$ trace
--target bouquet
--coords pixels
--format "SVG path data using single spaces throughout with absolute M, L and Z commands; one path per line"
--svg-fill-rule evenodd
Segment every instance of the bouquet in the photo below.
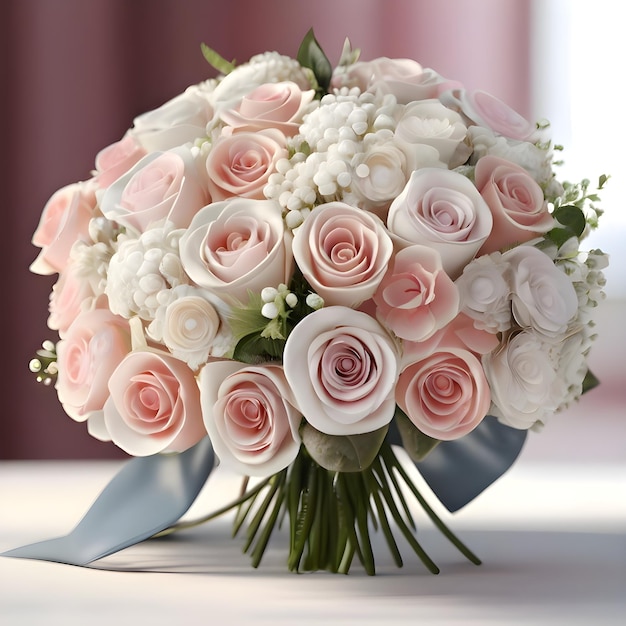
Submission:
M 256 568 L 276 527 L 285 523 L 289 529 L 288 569 L 347 573 L 357 560 L 369 575 L 376 573 L 371 533 L 381 531 L 397 565 L 403 565 L 397 537 L 402 536 L 431 572 L 439 570 L 418 540 L 414 519 L 416 505 L 474 564 L 481 561 L 444 524 L 418 490 L 398 452 L 403 449 L 442 503 L 453 512 L 474 498 L 515 461 L 528 430 L 536 430 L 597 383 L 586 362 L 596 332 L 592 314 L 603 293 L 606 254 L 580 245 L 601 214 L 591 182 L 562 183 L 547 121 L 533 124 L 488 92 L 471 91 L 412 60 L 383 58 L 363 62 L 347 40 L 334 68 L 310 30 L 294 58 L 266 51 L 237 66 L 203 44 L 202 51 L 218 74 L 135 119 L 123 138 L 99 152 L 90 178 L 57 190 L 46 204 L 32 242 L 41 250 L 30 268 L 38 274 L 59 274 L 50 296 L 48 325 L 59 337 L 45 342 L 30 366 L 40 382 L 53 385 L 65 412 L 100 440 L 113 442 L 132 457 L 70 535 L 15 549 L 6 555 L 83 564 L 140 541 L 202 522 L 228 510 Z M 242 475 L 243 486 L 230 505 L 199 520 L 180 521 L 217 462 Z

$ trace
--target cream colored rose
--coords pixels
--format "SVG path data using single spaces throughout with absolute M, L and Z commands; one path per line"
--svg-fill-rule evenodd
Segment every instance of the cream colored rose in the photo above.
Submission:
M 460 173 L 438 168 L 423 168 L 413 172 L 403 191 L 391 204 L 387 220 L 387 226 L 397 246 L 404 247 L 413 244 L 419 244 L 435 248 L 441 255 L 443 268 L 452 279 L 458 277 L 467 263 L 472 260 L 491 231 L 493 220 L 489 208 L 471 181 Z

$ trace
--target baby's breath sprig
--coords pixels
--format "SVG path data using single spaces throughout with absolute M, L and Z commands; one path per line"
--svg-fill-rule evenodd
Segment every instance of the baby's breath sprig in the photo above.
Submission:
M 55 343 L 50 340 L 45 340 L 42 344 L 42 348 L 36 352 L 36 356 L 29 363 L 29 367 L 30 371 L 36 374 L 36 381 L 50 387 L 56 380 L 58 372 L 56 348 Z

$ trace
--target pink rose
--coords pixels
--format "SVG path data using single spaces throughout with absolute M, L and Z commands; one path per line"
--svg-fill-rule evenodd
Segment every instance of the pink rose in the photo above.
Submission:
M 491 232 L 493 219 L 488 206 L 472 182 L 460 173 L 438 168 L 423 168 L 413 172 L 403 191 L 391 204 L 386 224 L 394 239 L 394 243 L 401 247 L 417 243 L 439 250 L 444 270 L 454 280 L 474 257 Z
M 437 98 L 442 91 L 462 87 L 457 81 L 450 81 L 442 77 L 432 70 L 423 68 L 420 64 L 411 59 L 381 57 L 367 62 L 358 62 L 348 67 L 346 74 L 338 72 L 333 76 L 332 87 L 355 86 L 364 91 L 388 93 L 393 94 L 402 105 L 413 101 L 433 98 Z
M 39 223 L 32 238 L 32 244 L 42 249 L 29 268 L 32 272 L 38 274 L 51 274 L 62 271 L 68 262 L 70 251 L 76 241 L 92 242 L 89 235 L 89 221 L 97 214 L 97 207 L 94 184 L 90 181 L 70 184 L 56 191 L 47 202 L 42 212 Z
M 204 422 L 217 456 L 225 466 L 244 475 L 259 476 L 269 476 L 287 467 L 297 456 L 300 445 L 298 430 L 302 416 L 295 406 L 291 391 L 280 366 L 269 364 L 253 366 L 229 360 L 220 360 L 207 363 L 201 371 L 199 380 Z
M 91 418 L 95 412 L 101 412 L 109 396 L 108 383 L 110 377 L 117 366 L 131 350 L 130 328 L 127 320 L 113 314 L 107 309 L 93 309 L 79 314 L 69 327 L 63 338 L 57 345 L 57 361 L 59 369 L 56 387 L 59 400 L 67 414 L 75 420 L 81 422 Z
M 389 268 L 373 297 L 377 307 L 377 315 L 400 338 L 415 341 L 421 341 L 429 338 L 438 330 L 454 319 L 459 309 L 459 295 L 455 284 L 443 270 L 439 253 L 435 250 L 422 245 L 413 245 L 401 250 L 395 255 Z
M 59 277 L 52 289 L 49 304 L 49 316 L 47 322 L 49 328 L 58 331 L 62 338 L 71 323 L 76 319 L 80 312 L 90 307 L 95 297 L 90 281 L 84 277 L 77 271 L 76 264 L 70 261 Z
M 286 233 L 280 205 L 272 201 L 237 198 L 226 201 L 213 203 L 199 211 L 180 240 L 180 257 L 185 271 L 196 284 L 230 301 L 236 300 L 247 302 L 249 290 L 258 292 L 265 287 L 286 283 L 291 275 L 292 257 L 285 244 Z
M 209 178 L 208 185 L 213 200 L 218 201 L 234 196 L 256 199 L 264 199 L 263 190 L 271 174 L 275 171 L 275 164 L 279 159 L 289 157 L 285 145 L 285 136 L 274 128 L 256 132 L 238 132 L 231 135 L 223 135 L 216 141 L 208 155 L 206 165 Z
M 314 90 L 302 91 L 298 85 L 290 80 L 276 83 L 266 83 L 259 86 L 242 98 L 241 102 L 233 109 L 221 111 L 220 116 L 225 123 L 239 131 L 255 131 L 267 128 L 275 128 L 279 130 L 286 136 L 292 136 L 297 133 L 308 104 L 312 101 L 315 94 Z
M 371 432 L 387 425 L 392 419 L 395 409 L 393 390 L 397 380 L 399 358 L 397 348 L 386 330 L 373 318 L 366 313 L 342 306 L 330 306 L 318 310 L 308 315 L 297 324 L 288 336 L 284 349 L 283 358 L 284 371 L 298 406 L 309 424 L 323 433 L 331 435 L 350 435 Z
M 459 438 L 469 433 L 480 423 L 489 410 L 491 402 L 491 397 L 488 383 L 479 360 L 470 351 L 454 348 L 449 348 L 436 352 L 407 366 L 400 374 L 395 393 L 397 403 L 417 428 L 429 437 L 445 441 Z
M 101 199 L 102 212 L 109 219 L 117 222 L 137 233 L 145 232 L 151 226 L 166 219 L 174 224 L 175 228 L 184 228 L 188 226 L 192 218 L 208 201 L 206 182 L 200 178 L 191 150 L 183 147 L 160 153 L 152 153 L 143 158 L 129 171 L 110 186 L 104 193 Z
M 392 242 L 381 220 L 373 214 L 340 202 L 331 202 L 317 206 L 295 232 L 293 243 L 293 253 L 298 266 L 311 286 L 324 300 L 327 305 L 340 305 L 354 307 L 371 297 L 382 279 L 392 254 Z
M 537 128 L 508 105 L 494 96 L 486 92 L 478 90 L 470 91 L 463 89 L 454 89 L 442 95 L 441 99 L 445 105 L 460 111 L 466 117 L 470 123 L 487 128 L 500 135 L 515 140 L 533 142 L 538 138 Z
M 132 456 L 145 456 L 163 452 L 181 452 L 193 446 L 206 435 L 201 410 L 199 389 L 193 371 L 183 362 L 166 353 L 154 351 L 135 351 L 128 354 L 111 375 L 108 386 L 111 395 L 104 405 L 104 422 L 112 440 L 116 445 Z
M 491 210 L 493 217 L 493 228 L 488 238 L 479 251 L 479 255 L 486 254 L 528 241 L 539 234 L 544 233 L 554 227 L 555 222 L 549 211 L 541 187 L 525 169 L 511 162 L 492 155 L 486 155 L 478 160 L 475 170 L 475 184 Z
M 96 172 L 94 179 L 97 184 L 100 188 L 106 188 L 136 164 L 148 152 L 137 141 L 133 136 L 127 133 L 122 139 L 104 148 L 97 154 L 95 162 Z

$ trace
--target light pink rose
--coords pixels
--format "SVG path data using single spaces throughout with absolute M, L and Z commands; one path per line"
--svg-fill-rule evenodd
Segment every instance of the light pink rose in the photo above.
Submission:
M 332 87 L 355 86 L 364 91 L 388 93 L 393 94 L 399 103 L 404 104 L 417 100 L 435 98 L 445 90 L 462 87 L 457 81 L 450 81 L 442 77 L 431 69 L 424 68 L 417 62 L 411 59 L 381 57 L 370 61 L 358 62 L 348 67 L 347 72 L 336 72 L 332 81 Z
M 256 131 L 266 128 L 275 128 L 279 130 L 286 136 L 292 136 L 297 133 L 305 111 L 315 94 L 314 90 L 302 91 L 298 85 L 290 80 L 276 83 L 266 83 L 257 87 L 247 94 L 235 108 L 221 111 L 220 116 L 225 123 L 239 131 Z
M 502 260 L 509 263 L 511 267 L 510 282 L 513 316 L 520 327 L 534 330 L 547 338 L 559 341 L 578 312 L 578 298 L 571 280 L 564 272 L 555 265 L 549 256 L 537 248 L 529 245 L 520 245 L 502 254 Z
M 148 152 L 137 141 L 133 136 L 127 133 L 122 139 L 106 147 L 98 152 L 95 160 L 96 174 L 95 172 L 94 180 L 100 188 L 106 188 L 136 164 Z
M 216 142 L 207 156 L 206 167 L 209 179 L 208 183 L 211 196 L 215 202 L 234 196 L 255 199 L 264 199 L 263 190 L 271 174 L 275 171 L 275 164 L 279 159 L 289 157 L 285 145 L 285 136 L 274 128 L 256 132 L 238 132 L 231 135 L 223 135 Z
M 478 255 L 486 254 L 528 241 L 554 227 L 555 221 L 549 212 L 541 187 L 524 168 L 504 159 L 495 156 L 487 155 L 478 160 L 475 169 L 475 184 L 491 210 L 493 217 L 493 228 L 488 238 L 479 251 Z
M 402 363 L 403 367 L 420 360 L 436 352 L 444 351 L 451 348 L 467 350 L 478 356 L 490 353 L 498 347 L 500 342 L 498 336 L 488 331 L 476 328 L 472 319 L 461 311 L 452 321 L 439 330 L 427 340 L 414 342 L 403 340 Z
M 132 456 L 145 456 L 163 452 L 182 452 L 199 442 L 206 434 L 201 410 L 199 389 L 193 371 L 183 362 L 166 353 L 150 350 L 130 352 L 112 373 L 109 382 L 110 396 L 104 407 L 104 422 L 112 440 L 116 445 Z
M 445 348 L 409 365 L 401 372 L 396 389 L 395 396 L 398 405 L 420 431 L 430 437 L 444 441 L 457 439 L 471 432 L 482 420 L 489 411 L 491 400 L 489 386 L 481 364 L 474 354 L 466 350 L 455 348 Z
M 340 202 L 331 202 L 316 207 L 296 231 L 293 242 L 293 252 L 296 263 L 311 286 L 324 300 L 327 305 L 340 305 L 354 307 L 371 297 L 382 279 L 392 254 L 392 242 L 381 220 L 370 213 Z
M 377 315 L 398 337 L 413 341 L 421 341 L 429 338 L 438 330 L 453 320 L 459 311 L 459 295 L 455 284 L 443 270 L 439 253 L 434 249 L 419 245 L 413 245 L 401 250 L 393 257 L 391 265 L 374 295 L 373 299 L 377 306 Z
M 287 467 L 297 456 L 300 445 L 298 430 L 302 417 L 300 412 L 294 407 L 294 401 L 281 366 L 270 364 L 252 366 L 230 360 L 220 360 L 207 363 L 201 371 L 199 381 L 204 422 L 217 456 L 225 466 L 244 475 L 259 476 L 269 476 Z
M 42 212 L 39 223 L 32 237 L 32 244 L 42 249 L 29 268 L 33 273 L 46 275 L 61 271 L 66 267 L 72 247 L 76 241 L 92 242 L 89 233 L 89 222 L 97 213 L 97 206 L 95 192 L 95 186 L 92 181 L 87 181 L 70 184 L 56 191 L 47 202 Z
M 96 298 L 90 282 L 77 271 L 76 264 L 70 261 L 52 288 L 49 304 L 49 315 L 47 324 L 50 329 L 57 330 L 62 338 L 71 324 L 83 310 L 89 309 Z
M 280 205 L 273 201 L 237 198 L 210 204 L 197 213 L 180 241 L 180 258 L 186 272 L 195 284 L 217 294 L 225 300 L 247 302 L 249 290 L 260 292 L 264 287 L 287 283 L 291 274 L 292 256 L 286 245 L 286 234 Z
M 108 381 L 114 370 L 131 350 L 130 328 L 127 320 L 113 314 L 108 309 L 96 309 L 80 313 L 69 327 L 63 338 L 57 345 L 57 361 L 59 370 L 56 385 L 58 397 L 66 413 L 76 421 L 84 421 L 91 418 L 95 412 L 101 412 L 109 396 Z
M 188 226 L 192 218 L 209 200 L 205 181 L 199 176 L 197 166 L 190 150 L 184 147 L 179 147 L 163 153 L 151 153 L 143 158 L 130 170 L 110 186 L 104 193 L 101 199 L 102 212 L 109 219 L 117 222 L 137 233 L 145 232 L 151 226 L 167 219 L 177 228 L 184 228 Z
M 340 306 L 330 306 L 318 310 L 308 315 L 297 324 L 288 336 L 284 349 L 283 358 L 284 371 L 298 406 L 307 421 L 317 430 L 330 435 L 350 435 L 370 432 L 383 427 L 391 421 L 395 410 L 393 391 L 397 380 L 399 358 L 396 346 L 387 332 L 375 319 L 363 312 Z
M 403 191 L 391 204 L 387 220 L 387 226 L 397 246 L 402 247 L 417 243 L 431 247 L 439 251 L 444 269 L 452 279 L 458 277 L 467 263 L 473 259 L 491 231 L 493 219 L 488 206 L 472 182 L 460 173 L 438 168 L 424 168 L 413 172 Z
M 445 105 L 458 110 L 467 118 L 470 123 L 487 128 L 502 136 L 515 140 L 533 142 L 539 137 L 536 127 L 508 105 L 491 94 L 480 90 L 471 91 L 463 89 L 454 89 L 443 94 L 441 100 Z

